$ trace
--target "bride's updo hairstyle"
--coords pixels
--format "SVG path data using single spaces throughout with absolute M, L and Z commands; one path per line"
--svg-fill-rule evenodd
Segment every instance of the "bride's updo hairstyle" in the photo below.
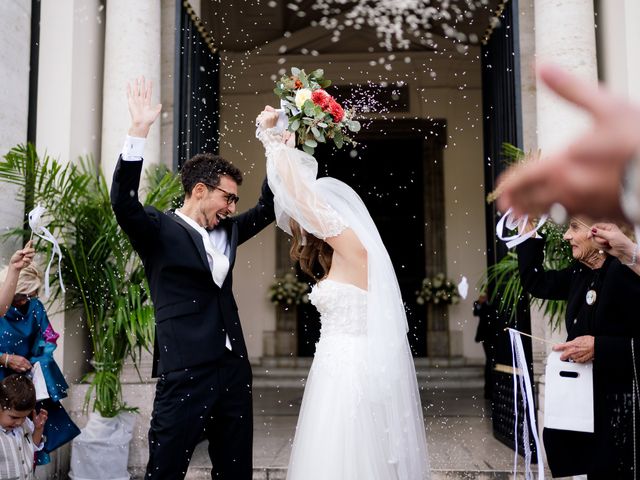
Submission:
M 301 228 L 295 220 L 290 219 L 290 226 L 292 233 L 292 241 L 290 251 L 290 256 L 293 261 L 299 262 L 303 272 L 319 281 L 328 274 L 332 263 L 333 249 L 329 244 L 318 238 L 308 233 L 303 233 Z

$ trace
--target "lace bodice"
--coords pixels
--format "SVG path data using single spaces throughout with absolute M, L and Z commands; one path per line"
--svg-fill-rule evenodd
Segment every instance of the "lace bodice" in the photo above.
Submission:
M 310 302 L 317 308 L 321 316 L 321 337 L 331 334 L 339 334 L 362 335 L 366 334 L 366 321 L 368 292 L 353 285 L 326 279 L 316 284 L 309 295 Z

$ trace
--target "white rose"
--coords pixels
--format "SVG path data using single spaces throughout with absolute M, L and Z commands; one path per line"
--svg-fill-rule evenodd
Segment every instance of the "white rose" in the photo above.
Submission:
M 302 109 L 302 107 L 306 101 L 311 99 L 312 94 L 311 90 L 307 88 L 303 88 L 298 90 L 295 95 L 295 103 L 297 108 Z

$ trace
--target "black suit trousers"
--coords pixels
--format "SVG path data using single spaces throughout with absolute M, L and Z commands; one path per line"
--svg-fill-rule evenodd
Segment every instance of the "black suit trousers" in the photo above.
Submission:
M 253 380 L 249 360 L 237 356 L 227 350 L 221 359 L 213 363 L 163 374 L 158 380 L 149 435 L 149 459 L 145 479 L 168 480 L 183 479 L 186 475 L 190 460 L 196 445 L 205 438 L 209 441 L 209 454 L 212 464 L 211 478 L 222 480 L 252 480 L 252 457 L 253 427 L 251 385 Z

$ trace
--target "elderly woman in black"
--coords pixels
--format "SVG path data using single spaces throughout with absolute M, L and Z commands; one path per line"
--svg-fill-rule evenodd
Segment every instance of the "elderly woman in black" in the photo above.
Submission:
M 566 315 L 567 342 L 554 346 L 555 350 L 561 351 L 563 360 L 579 362 L 593 362 L 594 434 L 545 428 L 543 436 L 548 463 L 554 477 L 587 474 L 589 479 L 619 479 L 634 478 L 634 466 L 640 464 L 637 452 L 640 447 L 640 416 L 637 399 L 633 397 L 635 371 L 640 369 L 640 277 L 616 258 L 608 254 L 596 244 L 586 218 L 573 218 L 563 237 L 571 246 L 574 264 L 562 270 L 544 270 L 544 238 L 531 238 L 517 247 L 520 274 L 524 290 L 536 298 L 568 300 Z M 567 398 L 566 402 L 579 402 L 580 398 Z

